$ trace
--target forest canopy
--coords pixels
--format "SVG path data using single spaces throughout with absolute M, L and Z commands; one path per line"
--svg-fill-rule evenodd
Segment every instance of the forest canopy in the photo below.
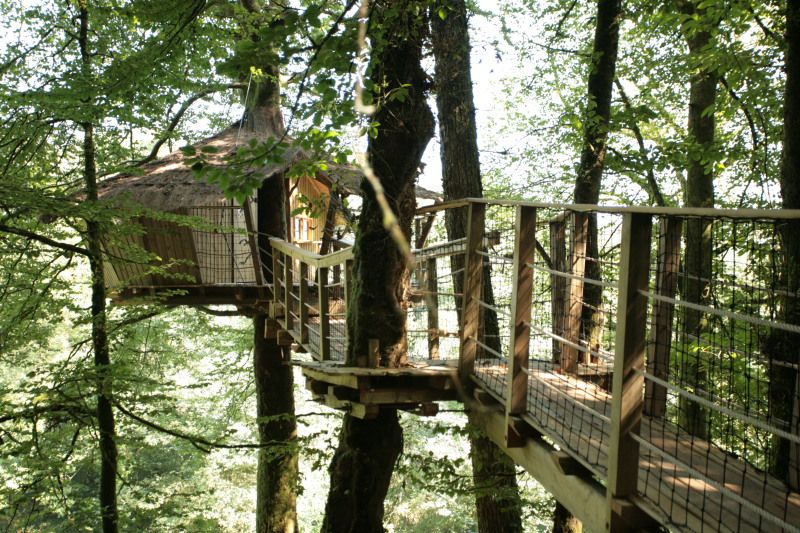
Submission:
M 433 118 L 437 97 L 456 89 L 436 76 L 436 24 L 456 20 L 464 8 L 472 46 L 461 50 L 471 61 L 481 191 L 486 197 L 547 202 L 669 207 L 800 208 L 796 177 L 787 162 L 784 122 L 787 103 L 799 97 L 787 89 L 787 13 L 798 8 L 792 0 L 614 0 L 412 1 L 298 0 L 289 2 L 217 0 L 66 0 L 55 2 L 0 0 L 0 405 L 0 529 L 7 531 L 255 531 L 259 463 L 293 467 L 289 513 L 303 532 L 322 529 L 330 466 L 343 414 L 314 403 L 303 388 L 288 380 L 290 411 L 263 411 L 263 388 L 252 368 L 260 331 L 236 306 L 206 305 L 179 307 L 160 301 L 118 306 L 103 275 L 118 250 L 153 276 L 169 276 L 171 267 L 153 252 L 130 244 L 142 235 L 139 223 L 144 217 L 191 229 L 208 222 L 139 205 L 118 206 L 101 200 L 103 184 L 123 176 L 139 176 L 162 157 L 179 152 L 196 182 L 214 184 L 231 203 L 267 195 L 263 178 L 249 168 L 279 165 L 293 150 L 306 156 L 284 176 L 288 182 L 302 174 L 333 173 L 333 168 L 362 168 L 367 151 L 392 203 L 406 190 L 385 177 L 402 166 L 408 182 L 442 192 L 444 145 Z M 388 490 L 384 527 L 390 531 L 477 531 L 469 425 L 462 405 L 452 401 L 435 420 L 401 414 L 398 424 L 406 431 Z M 269 136 L 241 147 L 222 170 L 209 163 L 218 153 L 192 147 L 227 128 L 259 130 L 254 110 L 270 108 L 276 118 Z M 549 530 L 553 521 L 553 500 L 531 477 L 518 471 L 522 529 Z M 348 217 L 343 232 L 382 233 L 387 211 L 370 211 L 337 198 Z M 288 216 L 321 213 L 339 191 L 334 186 L 328 198 L 279 215 L 273 236 L 286 237 Z M 408 153 L 380 145 L 386 135 L 411 123 L 426 131 L 401 142 Z M 613 46 L 601 50 L 604 10 Z M 708 227 L 689 227 L 689 241 L 702 241 Z M 391 63 L 401 52 L 416 56 L 412 66 Z M 709 267 L 686 260 L 700 278 L 711 276 Z M 278 427 L 290 435 L 271 440 L 267 429 Z M 405 275 L 402 254 L 397 252 L 397 281 Z M 375 308 L 361 308 L 362 321 L 379 315 Z M 591 89 L 605 77 L 607 98 Z M 701 413 L 693 413 L 686 424 L 703 425 Z M 593 169 L 602 174 L 583 191 Z M 367 280 L 369 262 L 356 269 Z

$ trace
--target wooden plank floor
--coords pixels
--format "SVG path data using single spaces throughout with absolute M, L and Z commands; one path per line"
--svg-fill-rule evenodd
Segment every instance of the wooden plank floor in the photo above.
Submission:
M 665 420 L 644 418 L 640 434 L 654 449 L 642 446 L 640 453 L 639 486 L 641 506 L 661 521 L 666 521 L 672 529 L 690 531 L 721 531 L 740 532 L 779 531 L 800 532 L 800 493 L 788 491 L 783 483 L 739 459 L 706 442 L 696 440 Z M 606 473 L 608 446 L 610 439 L 610 395 L 596 385 L 552 371 L 552 364 L 532 362 L 529 371 L 528 411 L 523 418 L 589 469 L 598 478 L 603 479 Z M 500 401 L 504 397 L 506 386 L 506 368 L 490 362 L 485 365 L 478 364 L 475 371 L 478 383 Z M 734 494 L 722 491 L 721 486 Z

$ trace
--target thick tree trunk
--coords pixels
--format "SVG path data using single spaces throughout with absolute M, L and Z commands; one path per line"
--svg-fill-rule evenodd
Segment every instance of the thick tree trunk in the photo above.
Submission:
M 87 246 L 89 254 L 91 286 L 92 343 L 96 376 L 98 428 L 101 468 L 99 495 L 103 533 L 116 533 L 118 529 L 118 514 L 116 481 L 118 468 L 118 453 L 115 438 L 115 423 L 112 405 L 113 383 L 110 365 L 110 353 L 107 333 L 106 292 L 100 224 L 96 220 L 87 219 Z M 93 123 L 85 122 L 81 124 L 84 136 L 83 149 L 84 168 L 83 175 L 87 202 L 96 202 L 98 198 L 96 156 Z M 79 7 L 79 43 L 82 62 L 82 70 L 85 76 L 90 76 L 91 54 L 89 50 L 89 15 L 86 2 L 80 2 Z
M 435 71 L 436 99 L 438 113 L 443 173 L 443 185 L 445 200 L 482 196 L 482 187 L 471 76 L 470 49 L 466 6 L 464 0 L 450 0 L 433 5 L 431 12 L 432 43 L 436 62 Z M 469 431 L 479 532 L 484 533 L 498 531 L 511 532 L 522 531 L 521 506 L 516 480 L 515 465 L 492 441 L 474 431 Z M 448 240 L 466 237 L 466 217 L 454 209 L 445 212 Z M 499 330 L 496 313 L 488 313 L 484 320 L 487 342 L 499 351 Z M 493 303 L 492 284 L 488 281 L 484 286 L 486 302 Z M 463 293 L 463 278 L 454 276 L 455 293 Z M 463 266 L 462 257 L 453 256 L 453 272 L 459 271 Z M 483 279 L 491 280 L 490 272 Z
M 597 15 L 593 47 L 592 62 L 589 70 L 583 147 L 574 192 L 574 203 L 595 204 L 599 202 L 602 177 L 607 149 L 607 142 L 611 112 L 611 105 L 618 52 L 619 28 L 621 16 L 621 0 L 597 0 Z M 594 284 L 583 283 L 580 337 L 593 351 L 599 349 L 604 321 L 602 299 L 602 287 Z M 597 215 L 591 214 L 588 218 L 588 228 L 585 269 L 584 274 L 587 278 L 601 280 L 602 276 L 599 259 Z M 554 530 L 569 524 L 571 531 L 580 530 L 580 522 L 557 502 L 554 517 Z
M 293 533 L 298 530 L 296 507 L 298 483 L 298 452 L 296 448 L 297 432 L 293 392 L 294 386 L 292 367 L 285 362 L 288 358 L 287 347 L 280 347 L 275 337 L 265 338 L 267 315 L 259 313 L 254 316 L 254 373 L 256 388 L 259 443 L 268 447 L 259 449 L 258 458 L 256 512 L 256 533 Z M 284 176 L 276 176 L 263 182 L 257 193 L 258 235 L 257 239 L 264 278 L 268 284 L 272 282 L 270 236 L 287 239 L 286 184 Z M 259 65 L 265 76 L 251 88 L 251 94 L 247 101 L 243 127 L 267 137 L 279 138 L 286 133 L 282 114 L 278 65 Z M 261 9 L 256 1 L 242 0 L 244 7 L 251 12 L 257 12 Z M 261 38 L 255 33 L 248 37 L 257 43 Z
M 298 457 L 296 447 L 296 421 L 294 417 L 294 407 L 292 366 L 285 364 L 283 349 L 272 339 L 265 339 L 265 315 L 259 314 L 254 317 L 255 342 L 254 357 L 254 368 L 257 393 L 257 408 L 259 439 L 262 444 L 279 443 L 259 450 L 257 485 L 256 532 L 292 533 L 297 531 L 296 500 L 298 477 Z
M 621 12 L 621 0 L 597 0 L 597 18 L 594 39 L 592 64 L 589 71 L 586 116 L 584 120 L 584 140 L 574 193 L 574 203 L 598 204 L 599 200 L 602 176 L 606 156 L 612 97 L 617 58 Z M 593 349 L 598 349 L 603 327 L 602 286 L 586 283 L 583 287 L 582 307 L 580 337 Z M 585 277 L 600 280 L 602 276 L 599 259 L 597 217 L 590 214 L 587 240 Z
M 380 93 L 375 95 L 377 110 L 372 120 L 379 124 L 377 135 L 369 140 L 368 153 L 370 164 L 385 190 L 386 198 L 401 224 L 403 232 L 408 239 L 414 206 L 413 187 L 420 160 L 433 131 L 433 117 L 427 105 L 425 73 L 420 66 L 423 34 L 428 20 L 417 11 L 417 3 L 411 0 L 380 0 L 372 3 L 370 22 L 370 37 L 374 47 L 370 76 Z M 353 284 L 347 318 L 349 337 L 347 364 L 356 366 L 360 355 L 366 355 L 371 338 L 379 341 L 382 365 L 397 366 L 405 359 L 405 314 L 401 306 L 403 280 L 408 276 L 405 261 L 398 245 L 383 225 L 384 215 L 367 181 L 362 184 L 363 201 L 354 250 Z M 337 449 L 330 468 L 331 484 L 322 531 L 328 533 L 382 533 L 383 503 L 396 459 L 402 449 L 402 432 L 396 411 L 385 408 L 374 420 L 362 420 L 346 415 Z
M 797 97 L 800 92 L 800 0 L 788 0 L 786 8 L 786 46 L 785 61 L 786 81 L 784 97 L 784 139 L 780 183 L 784 209 L 800 209 L 800 101 Z M 791 221 L 782 225 L 780 234 L 782 241 L 781 285 L 785 292 L 779 303 L 782 308 L 778 319 L 791 324 L 800 325 L 800 239 L 800 221 Z M 795 434 L 800 434 L 800 395 L 798 370 L 784 364 L 772 364 L 769 371 L 770 387 L 770 418 L 775 421 L 790 421 L 787 430 Z M 772 473 L 785 479 L 794 490 L 800 490 L 800 446 L 786 439 L 775 437 L 775 448 L 770 466 Z M 768 341 L 767 352 L 773 361 L 797 365 L 800 361 L 797 348 L 800 343 L 800 335 L 783 331 L 773 330 Z
M 714 207 L 713 173 L 706 158 L 713 148 L 715 133 L 715 121 L 713 108 L 716 100 L 718 77 L 714 71 L 699 67 L 690 79 L 690 95 L 688 117 L 689 153 L 685 197 L 685 206 L 690 207 Z M 688 219 L 686 223 L 684 264 L 684 280 L 682 286 L 682 297 L 688 301 L 706 305 L 711 301 L 712 251 L 712 226 L 710 220 L 700 219 Z M 708 329 L 707 316 L 696 310 L 684 309 L 683 323 L 685 333 L 689 336 L 686 340 L 686 359 L 682 368 L 684 385 L 696 389 L 705 389 L 707 378 L 705 366 L 699 359 L 703 352 L 687 348 L 696 342 L 700 342 L 704 331 Z M 681 397 L 680 408 L 680 423 L 690 434 L 702 438 L 708 438 L 708 420 L 706 410 L 698 404 Z M 711 30 L 697 30 L 686 34 L 690 57 L 694 58 L 693 63 L 699 63 L 699 57 L 711 43 Z M 681 3 L 681 9 L 686 13 L 703 17 L 704 11 L 696 9 L 695 4 L 687 1 Z M 715 24 L 707 20 L 708 25 Z

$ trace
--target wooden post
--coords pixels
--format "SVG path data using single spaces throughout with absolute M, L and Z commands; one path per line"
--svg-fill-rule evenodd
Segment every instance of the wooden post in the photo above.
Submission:
M 273 293 L 273 299 L 275 304 L 279 304 L 281 301 L 281 290 L 280 286 L 281 276 L 281 270 L 279 260 L 281 253 L 274 247 L 272 247 L 272 251 Z
M 583 309 L 583 294 L 586 257 L 589 232 L 589 221 L 590 215 L 586 213 L 574 212 L 572 216 L 574 221 L 573 232 L 573 244 L 571 258 L 571 273 L 574 277 L 570 280 L 569 299 L 566 320 L 566 329 L 564 337 L 572 343 L 580 345 L 581 318 Z M 561 368 L 566 372 L 572 373 L 576 371 L 579 356 L 578 351 L 575 347 L 564 343 L 562 347 Z
M 513 286 L 511 296 L 511 332 L 509 352 L 506 404 L 506 442 L 508 447 L 519 447 L 524 445 L 525 437 L 517 433 L 512 424 L 511 418 L 520 416 L 527 411 L 528 381 L 528 368 L 530 341 L 530 329 L 533 283 L 533 269 L 528 265 L 533 263 L 536 246 L 536 208 L 518 206 L 516 214 L 515 241 L 513 256 Z
M 439 331 L 439 303 L 438 290 L 437 261 L 435 257 L 432 257 L 427 260 L 426 271 L 426 286 L 428 293 L 425 299 L 427 306 L 428 347 L 430 359 L 439 359 L 440 356 L 439 351 L 440 340 Z
M 552 273 L 550 277 L 551 285 L 551 310 L 552 332 L 559 336 L 565 336 L 566 326 L 567 278 Z M 566 255 L 566 224 L 564 215 L 560 215 L 549 222 L 551 268 L 556 271 L 565 272 L 567 268 Z M 552 342 L 552 361 L 558 365 L 562 362 L 562 342 L 554 338 Z
M 681 249 L 682 218 L 666 216 L 661 218 L 657 256 L 656 291 L 659 295 L 674 298 L 677 290 Z M 655 301 L 652 310 L 651 349 L 647 363 L 647 373 L 666 381 L 668 380 L 668 374 L 674 312 L 674 305 L 668 302 Z M 665 416 L 667 403 L 667 392 L 665 387 L 648 380 L 645 384 L 645 402 L 644 411 L 646 415 L 659 418 Z
M 639 468 L 639 445 L 632 436 L 639 433 L 643 409 L 644 369 L 646 345 L 647 297 L 641 293 L 648 290 L 652 220 L 650 214 L 624 213 L 623 218 L 617 317 L 616 342 L 612 388 L 611 413 L 611 430 L 609 448 L 607 491 L 608 508 L 606 525 L 609 531 L 628 529 L 633 526 L 622 510 L 631 508 L 625 500 L 636 494 Z
M 248 237 L 248 242 L 250 249 L 254 271 L 256 285 L 260 286 L 264 284 L 263 271 L 261 263 L 261 259 L 256 239 L 256 230 L 251 211 L 252 203 L 250 197 L 247 197 L 242 208 Z
M 330 317 L 329 310 L 328 267 L 320 267 L 318 270 L 318 294 L 320 329 L 320 358 L 323 360 L 330 360 Z
M 352 289 L 352 282 L 353 260 L 349 259 L 344 262 L 344 307 L 345 321 L 347 317 L 348 308 L 351 296 L 350 293 Z M 346 337 L 345 350 L 349 349 L 350 337 L 349 329 L 345 323 L 345 335 Z
M 462 383 L 465 387 L 469 387 L 479 347 L 476 341 L 479 337 L 481 317 L 481 309 L 478 302 L 482 296 L 483 278 L 483 258 L 479 253 L 483 244 L 483 236 L 485 228 L 485 219 L 486 205 L 481 203 L 470 203 L 468 209 L 468 219 L 465 255 L 464 284 L 459 366 L 459 375 Z
M 308 328 L 309 314 L 308 310 L 309 298 L 309 283 L 308 279 L 309 272 L 309 268 L 307 263 L 300 261 L 300 267 L 299 308 L 299 321 L 300 343 L 304 344 L 308 343 Z
M 293 328 L 293 318 L 292 314 L 293 304 L 293 296 L 292 292 L 293 288 L 293 273 L 294 259 L 288 254 L 284 256 L 284 280 L 285 284 L 284 315 L 284 326 L 287 331 L 291 331 Z

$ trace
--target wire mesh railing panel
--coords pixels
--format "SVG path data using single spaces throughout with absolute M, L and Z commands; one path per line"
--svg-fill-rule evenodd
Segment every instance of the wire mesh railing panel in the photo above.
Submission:
M 786 314 L 798 301 L 797 289 L 787 285 L 787 262 L 782 254 L 784 222 L 775 220 L 690 216 L 660 217 L 654 231 L 654 269 L 647 294 L 651 305 L 647 350 L 645 413 L 649 417 L 640 434 L 648 458 L 640 482 L 642 492 L 661 506 L 676 506 L 676 501 L 700 515 L 710 516 L 734 531 L 799 530 L 800 526 L 800 454 L 798 360 L 800 333 L 797 317 Z M 654 482 L 668 477 L 686 480 L 680 487 Z M 692 513 L 685 514 L 686 525 L 691 526 Z
M 539 427 L 597 474 L 604 474 L 606 467 L 610 426 L 610 379 L 613 362 L 619 268 L 620 216 L 606 213 L 590 214 L 566 210 L 539 208 L 536 213 L 535 250 L 532 261 L 526 264 L 533 276 L 531 302 L 529 378 L 528 383 L 528 414 Z
M 327 307 L 327 315 L 320 319 L 327 319 L 328 324 L 327 339 L 330 351 L 330 360 L 339 361 L 345 361 L 347 346 L 347 327 L 346 323 L 347 317 L 345 290 L 344 264 L 338 264 L 333 267 L 319 269 L 319 282 L 323 291 L 327 293 L 328 302 Z
M 511 319 L 511 305 L 513 285 L 513 257 L 515 242 L 516 207 L 495 204 L 486 206 L 484 238 L 477 255 L 482 259 L 483 271 L 483 285 L 481 297 L 478 301 L 480 314 L 477 344 L 478 348 L 475 364 L 475 371 L 480 380 L 490 389 L 501 396 L 505 396 L 506 392 L 505 380 L 509 354 Z
M 252 256 L 253 248 L 247 233 L 247 225 L 243 208 L 236 206 L 210 206 L 204 207 L 187 208 L 187 215 L 201 218 L 214 227 L 209 228 L 195 229 L 191 231 L 196 263 L 199 269 L 201 283 L 205 285 L 254 284 L 256 280 L 256 274 Z
M 455 359 L 459 358 L 460 340 L 459 318 L 462 304 L 465 248 L 465 239 L 457 236 L 461 234 L 453 229 L 460 220 L 466 223 L 467 207 L 461 207 L 442 212 L 427 213 L 417 217 L 413 225 L 412 241 L 416 263 L 411 275 L 407 329 L 409 359 Z M 447 220 L 451 220 L 451 234 L 447 230 Z

